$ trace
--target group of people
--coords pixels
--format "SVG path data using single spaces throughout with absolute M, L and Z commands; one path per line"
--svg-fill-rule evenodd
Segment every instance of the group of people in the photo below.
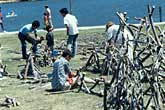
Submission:
M 76 17 L 68 12 L 67 8 L 61 8 L 63 9 L 59 10 L 60 14 L 63 16 L 64 20 L 64 24 L 66 28 L 66 33 L 68 37 L 67 42 L 67 48 L 63 50 L 63 52 L 60 59 L 57 59 L 54 63 L 52 75 L 52 90 L 66 90 L 71 88 L 79 79 L 76 74 L 72 72 L 69 63 L 71 59 L 71 58 L 75 56 L 77 52 L 77 40 L 79 32 L 78 27 L 78 21 Z M 31 23 L 33 24 L 28 24 L 22 27 L 19 31 L 18 37 L 21 43 L 22 47 L 22 57 L 23 59 L 27 59 L 26 45 L 26 41 L 32 44 L 33 46 L 33 53 L 36 54 L 37 52 L 37 45 L 35 45 L 39 38 L 37 34 L 37 28 L 39 28 L 40 24 L 41 23 L 37 20 L 36 20 Z M 47 31 L 46 39 L 47 41 L 47 47 L 52 51 L 53 51 L 54 45 L 53 28 L 54 30 L 53 25 L 51 19 L 51 12 L 48 6 L 45 6 L 46 11 L 45 11 L 44 15 L 45 25 L 46 26 L 45 28 Z M 106 31 L 108 35 L 107 41 L 110 45 L 115 43 L 113 42 L 115 41 L 117 45 L 122 45 L 122 38 L 123 36 L 120 32 L 118 36 L 117 33 L 118 35 L 119 26 L 116 25 L 111 22 L 109 22 L 106 26 Z M 31 37 L 29 33 L 32 33 L 30 32 L 34 32 L 35 38 Z M 127 35 L 131 35 L 126 31 L 125 30 L 126 34 L 124 34 L 125 38 L 129 36 Z M 90 82 L 95 82 L 91 80 L 90 80 Z
M 67 47 L 72 53 L 75 56 L 77 52 L 77 40 L 79 31 L 78 30 L 78 21 L 75 16 L 71 15 L 68 11 L 67 8 L 62 8 L 60 11 L 61 14 L 64 18 L 64 25 L 66 26 L 68 38 L 67 43 Z M 19 31 L 19 35 L 18 35 L 21 42 L 22 48 L 22 56 L 25 60 L 27 55 L 26 48 L 26 41 L 34 45 L 36 40 L 40 39 L 39 38 L 37 35 L 37 28 L 39 28 L 40 24 L 41 23 L 37 20 L 36 20 L 31 23 L 33 24 L 28 24 L 22 27 Z M 48 6 L 46 4 L 45 9 L 46 9 L 45 13 L 48 19 L 48 26 L 47 24 L 45 28 L 48 32 L 46 36 L 47 43 L 48 49 L 49 47 L 52 51 L 53 49 L 54 43 L 54 39 L 53 34 L 52 32 L 54 28 L 51 19 L 51 12 Z M 29 36 L 29 32 L 30 33 L 34 31 L 35 39 Z M 35 54 L 37 51 L 37 46 L 34 46 L 33 51 Z
M 72 74 L 69 64 L 70 59 L 76 55 L 77 51 L 77 40 L 79 31 L 78 30 L 78 21 L 74 15 L 69 14 L 67 8 L 63 8 L 60 10 L 59 11 L 64 18 L 64 24 L 66 28 L 66 33 L 68 37 L 67 42 L 67 48 L 63 50 L 63 52 L 60 59 L 56 60 L 54 63 L 54 65 L 52 75 L 52 86 L 53 90 L 63 90 L 70 89 L 70 88 L 76 81 L 76 76 L 73 72 Z M 19 31 L 18 37 L 21 43 L 22 49 L 22 57 L 23 59 L 27 59 L 26 45 L 26 41 L 32 44 L 33 46 L 33 48 L 32 49 L 34 54 L 37 54 L 37 45 L 35 45 L 38 40 L 40 39 L 37 34 L 37 28 L 41 27 L 40 26 L 40 22 L 38 20 L 34 20 L 31 24 L 28 24 L 22 27 Z M 54 45 L 54 39 L 53 32 L 52 32 L 54 28 L 51 20 L 51 12 L 48 6 L 45 6 L 46 11 L 45 11 L 44 15 L 47 17 L 43 18 L 47 20 L 47 22 L 45 22 L 46 26 L 45 28 L 47 31 L 46 37 L 47 43 L 47 47 L 52 51 L 53 51 Z M 30 34 L 30 33 L 34 33 L 35 38 L 31 37 Z

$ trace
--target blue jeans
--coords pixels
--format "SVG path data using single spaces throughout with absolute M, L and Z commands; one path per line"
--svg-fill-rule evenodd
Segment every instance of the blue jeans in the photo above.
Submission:
M 74 57 L 77 53 L 77 42 L 78 34 L 74 35 L 69 35 L 67 42 L 67 47 L 72 53 Z
M 32 44 L 33 46 L 32 50 L 33 50 L 34 53 L 36 53 L 37 49 L 37 45 L 33 45 L 36 44 L 36 40 L 34 38 L 30 37 L 28 37 L 19 32 L 18 37 L 21 43 L 22 47 L 22 57 L 25 58 L 26 58 L 27 52 L 26 51 L 27 45 L 26 47 L 26 42 L 24 41 L 26 41 Z

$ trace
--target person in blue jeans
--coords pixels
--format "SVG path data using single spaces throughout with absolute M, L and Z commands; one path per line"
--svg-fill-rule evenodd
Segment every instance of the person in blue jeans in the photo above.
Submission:
M 37 45 L 35 45 L 36 43 L 39 39 L 37 37 L 37 29 L 40 25 L 40 22 L 36 20 L 31 23 L 33 24 L 28 24 L 22 27 L 19 31 L 18 37 L 21 43 L 22 49 L 22 58 L 25 59 L 27 58 L 27 54 L 26 50 L 27 46 L 26 45 L 26 41 L 32 44 L 33 46 L 32 50 L 33 48 L 33 53 L 36 53 L 37 51 Z M 28 34 L 31 33 L 34 32 L 35 36 L 35 38 L 33 38 Z
M 77 40 L 79 32 L 78 27 L 78 21 L 74 15 L 69 14 L 68 10 L 66 9 L 68 8 L 62 8 L 60 11 L 61 14 L 64 18 L 64 25 L 66 26 L 68 38 L 67 43 L 67 47 L 72 53 L 74 57 L 77 53 Z

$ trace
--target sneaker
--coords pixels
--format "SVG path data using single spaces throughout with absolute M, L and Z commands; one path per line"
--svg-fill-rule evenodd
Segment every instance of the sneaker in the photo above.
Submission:
M 23 57 L 21 58 L 23 59 L 27 59 L 27 57 L 25 56 Z

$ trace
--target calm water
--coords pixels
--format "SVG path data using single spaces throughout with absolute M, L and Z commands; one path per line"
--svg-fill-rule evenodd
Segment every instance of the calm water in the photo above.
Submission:
M 156 7 L 154 14 L 155 21 L 159 21 L 158 11 L 158 7 L 160 6 L 162 7 L 163 15 L 163 19 L 165 22 L 165 0 L 72 0 L 73 2 L 73 14 L 76 15 L 79 21 L 80 26 L 104 25 L 106 22 L 110 20 L 116 22 L 114 23 L 118 23 L 118 19 L 116 15 L 116 11 L 125 11 L 127 12 L 130 19 L 129 20 L 130 22 L 134 22 L 135 23 L 133 19 L 134 16 L 141 17 L 145 16 L 147 13 L 147 4 L 155 5 Z M 53 23 L 57 29 L 58 28 L 64 27 L 63 23 L 63 19 L 59 13 L 59 9 L 65 7 L 69 8 L 69 0 L 40 0 L 42 1 L 32 2 L 11 3 L 9 4 L 0 4 L 2 8 L 3 14 L 5 15 L 10 12 L 13 9 L 18 16 L 14 18 L 5 18 L 5 16 L 4 17 L 5 23 L 5 27 L 7 31 L 14 31 L 19 30 L 20 27 L 28 23 L 30 23 L 34 20 L 38 19 L 42 23 L 41 27 L 43 27 L 43 17 L 42 17 L 44 10 L 44 5 L 48 4 L 52 11 L 52 17 Z

